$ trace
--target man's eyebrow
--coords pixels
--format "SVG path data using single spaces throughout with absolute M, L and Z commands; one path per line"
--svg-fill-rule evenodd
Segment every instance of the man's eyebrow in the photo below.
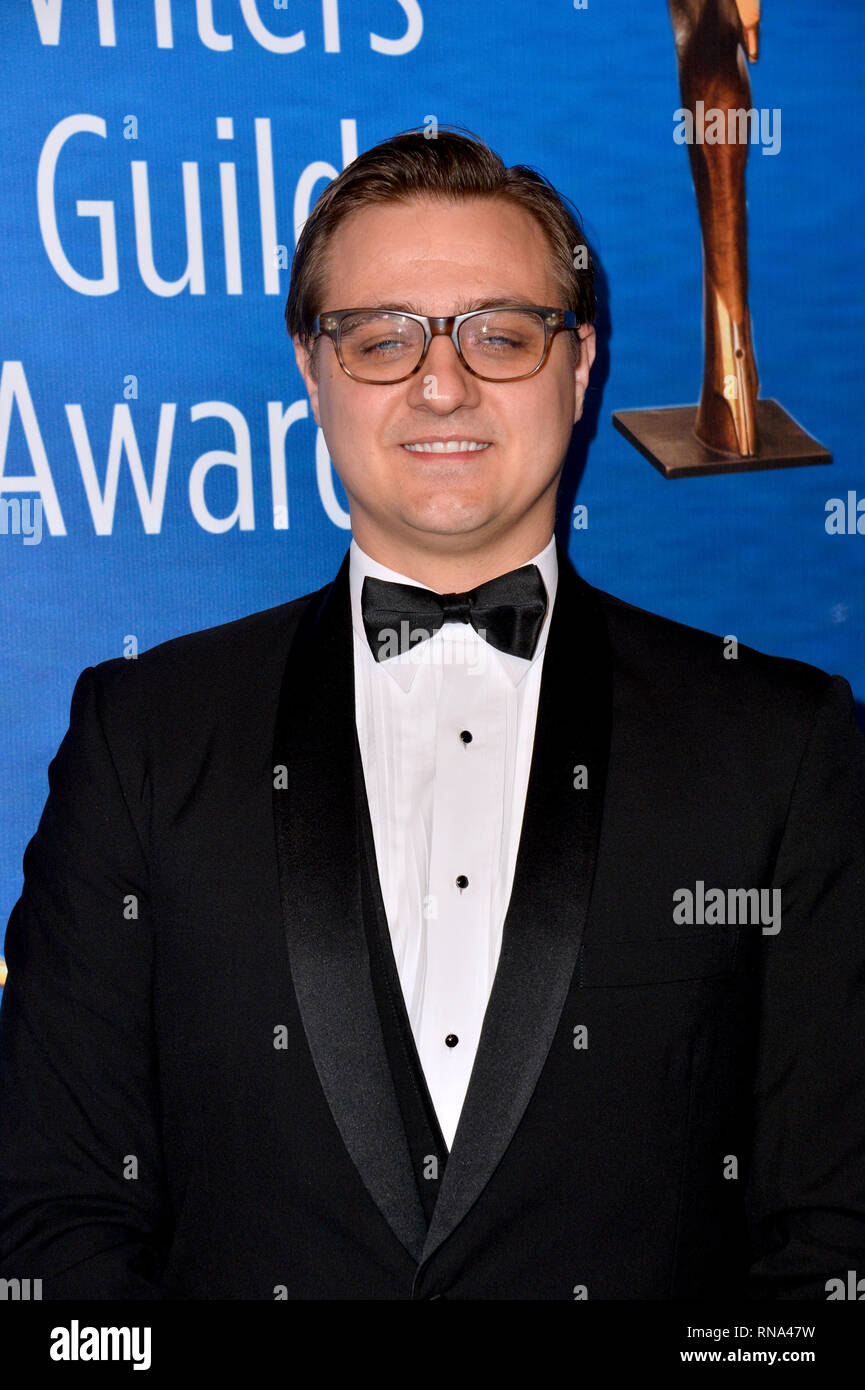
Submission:
M 528 305 L 528 301 L 516 296 L 504 297 L 484 298 L 473 300 L 461 300 L 453 312 L 457 315 L 480 310 L 514 306 L 515 307 Z M 420 314 L 424 313 L 421 309 L 410 303 L 388 300 L 370 304 L 364 307 L 380 311 L 390 309 L 405 313 Z

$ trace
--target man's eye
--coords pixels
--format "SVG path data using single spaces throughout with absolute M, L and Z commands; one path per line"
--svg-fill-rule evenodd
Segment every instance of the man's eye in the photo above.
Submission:
M 361 350 L 365 355 L 391 352 L 394 348 L 398 349 L 406 347 L 404 342 L 398 339 L 382 339 L 364 345 Z
M 484 336 L 476 340 L 473 346 L 484 348 L 491 347 L 498 350 L 519 349 L 524 345 L 518 340 L 504 335 L 495 335 L 493 336 Z

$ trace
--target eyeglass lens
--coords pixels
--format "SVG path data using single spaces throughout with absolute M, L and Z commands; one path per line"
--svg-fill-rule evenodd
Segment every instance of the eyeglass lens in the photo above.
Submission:
M 531 310 L 491 310 L 466 320 L 460 326 L 458 334 L 461 351 L 468 365 L 484 377 L 503 380 L 528 374 L 538 366 L 543 356 L 545 343 L 545 327 L 542 317 Z M 372 312 L 349 316 L 341 321 L 340 347 L 344 364 L 353 375 L 381 382 L 396 380 L 409 374 L 421 358 L 425 331 L 420 323 L 397 313 Z

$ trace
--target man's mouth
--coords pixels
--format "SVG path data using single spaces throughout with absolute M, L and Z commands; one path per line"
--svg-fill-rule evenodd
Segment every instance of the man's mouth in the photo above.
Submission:
M 438 438 L 405 443 L 401 446 L 408 451 L 415 453 L 446 454 L 460 454 L 483 451 L 492 445 L 490 441 L 485 441 L 455 438 L 442 439 Z

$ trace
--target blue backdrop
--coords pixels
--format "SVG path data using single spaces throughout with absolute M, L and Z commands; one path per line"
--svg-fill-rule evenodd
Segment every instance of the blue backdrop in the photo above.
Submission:
M 666 482 L 610 425 L 613 409 L 695 403 L 701 382 L 701 249 L 686 150 L 672 139 L 679 92 L 671 25 L 664 0 L 545 0 L 283 0 L 6 0 L 0 21 L 2 54 L 0 503 L 16 501 L 0 516 L 3 610 L 0 718 L 6 788 L 0 835 L 0 928 L 21 890 L 21 858 L 47 795 L 47 765 L 65 731 L 74 679 L 85 666 L 291 599 L 331 579 L 349 543 L 345 497 L 309 411 L 282 318 L 295 237 L 316 195 L 357 151 L 431 118 L 472 128 L 506 159 L 538 166 L 580 209 L 599 269 L 599 349 L 587 411 L 569 462 L 567 501 L 587 506 L 587 528 L 567 531 L 572 559 L 588 580 L 644 608 L 845 675 L 865 702 L 865 534 L 854 533 L 860 489 L 865 527 L 862 263 L 861 100 L 865 13 L 860 0 L 766 2 L 759 63 L 749 69 L 755 107 L 780 112 L 780 149 L 751 148 L 748 169 L 751 307 L 762 396 L 776 398 L 834 454 L 834 465 Z M 827 532 L 827 503 L 853 495 L 854 535 Z

